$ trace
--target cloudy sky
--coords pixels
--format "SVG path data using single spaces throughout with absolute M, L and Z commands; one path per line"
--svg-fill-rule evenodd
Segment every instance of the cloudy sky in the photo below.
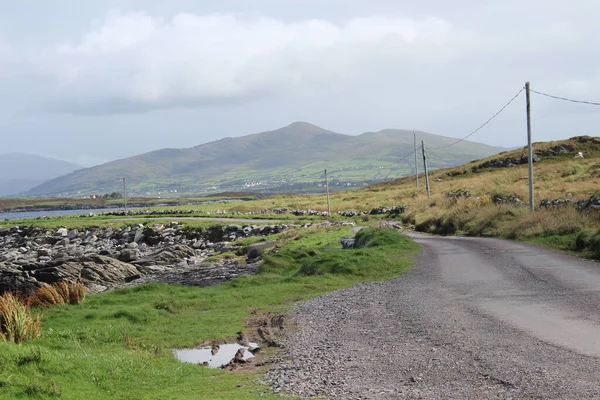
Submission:
M 388 128 L 415 129 L 461 138 L 485 121 L 521 89 L 525 81 L 531 80 L 533 89 L 584 100 L 600 101 L 600 3 L 596 0 L 454 0 L 411 0 L 225 0 L 215 1 L 169 0 L 20 1 L 0 0 L 0 153 L 24 151 L 73 161 L 85 166 L 165 147 L 190 147 L 227 136 L 238 136 L 279 128 L 301 119 L 340 133 L 355 134 Z M 577 105 L 534 96 L 532 105 L 534 140 L 551 140 L 582 134 L 600 135 L 600 107 Z M 472 140 L 511 147 L 525 144 L 524 95 Z

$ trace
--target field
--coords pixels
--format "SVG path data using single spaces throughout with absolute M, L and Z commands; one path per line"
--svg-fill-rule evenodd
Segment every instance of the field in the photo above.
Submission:
M 42 338 L 19 346 L 0 342 L 0 398 L 170 399 L 205 398 L 231 399 L 276 398 L 259 382 L 274 350 L 267 348 L 261 359 L 266 365 L 234 373 L 178 363 L 171 355 L 171 349 L 233 338 L 238 332 L 251 328 L 251 321 L 269 313 L 285 316 L 292 303 L 364 281 L 389 279 L 408 270 L 417 246 L 395 231 L 386 229 L 364 230 L 359 233 L 360 249 L 340 250 L 339 237 L 351 234 L 348 228 L 293 230 L 275 236 L 282 248 L 278 254 L 267 257 L 258 274 L 213 287 L 199 288 L 152 284 L 89 297 L 84 304 L 43 309 Z M 332 193 L 331 204 L 333 213 L 351 209 L 369 212 L 374 207 L 404 205 L 409 208 L 396 218 L 415 230 L 436 234 L 459 234 L 477 236 L 493 236 L 527 241 L 592 258 L 600 258 L 600 212 L 578 210 L 575 206 L 539 208 L 542 199 L 585 200 L 600 192 L 600 143 L 590 138 L 575 138 L 568 141 L 536 144 L 535 151 L 542 159 L 534 165 L 536 212 L 528 210 L 527 165 L 520 163 L 525 154 L 524 148 L 457 167 L 434 171 L 431 175 L 431 200 L 426 197 L 423 175 L 417 190 L 413 176 L 364 188 Z M 174 215 L 155 217 L 80 217 L 2 222 L 0 227 L 34 224 L 49 228 L 60 226 L 75 227 L 110 226 L 179 220 L 190 226 L 203 227 L 216 224 L 201 217 L 215 216 L 217 210 L 228 212 L 220 217 L 278 219 L 291 223 L 305 223 L 325 218 L 274 214 L 274 208 L 328 210 L 325 193 L 317 195 L 276 195 L 248 201 L 223 204 L 190 204 L 161 207 L 175 211 Z M 329 220 L 351 219 L 359 224 L 374 225 L 389 216 L 361 215 L 349 218 L 335 214 Z M 573 158 L 578 151 L 584 152 L 585 158 Z M 192 209 L 194 214 L 176 214 Z
M 282 248 L 279 254 L 267 257 L 258 275 L 240 278 L 230 283 L 204 288 L 153 284 L 117 290 L 106 294 L 88 296 L 83 304 L 42 309 L 42 338 L 20 345 L 0 342 L 0 398 L 51 399 L 195 399 L 199 398 L 230 399 L 278 398 L 257 380 L 266 368 L 258 366 L 235 372 L 210 369 L 202 366 L 178 363 L 174 358 L 170 349 L 192 347 L 207 342 L 228 339 L 249 328 L 247 322 L 266 313 L 285 315 L 290 305 L 297 301 L 365 281 L 389 279 L 404 272 L 409 268 L 417 246 L 392 229 L 366 229 L 359 234 L 360 249 L 340 250 L 339 237 L 350 234 L 349 228 L 286 231 L 277 237 Z M 265 363 L 276 349 L 267 347 L 259 358 Z
M 556 209 L 539 209 L 539 202 L 544 199 L 565 199 L 574 202 L 587 199 L 600 192 L 600 141 L 589 136 L 565 141 L 534 144 L 534 152 L 542 158 L 534 167 L 534 180 L 536 212 L 530 214 L 526 206 L 528 202 L 528 173 L 526 164 L 517 164 L 526 158 L 526 149 L 521 149 L 504 153 L 456 167 L 432 171 L 430 176 L 431 200 L 426 197 L 424 175 L 420 174 L 420 187 L 416 189 L 414 176 L 362 188 L 331 193 L 331 208 L 333 213 L 351 209 L 365 211 L 381 206 L 409 205 L 407 212 L 401 216 L 403 222 L 417 230 L 432 233 L 495 236 L 541 243 L 567 251 L 576 251 L 588 256 L 596 252 L 588 246 L 576 245 L 575 240 L 584 229 L 600 229 L 600 212 L 580 212 L 571 207 Z M 276 195 L 233 203 L 192 204 L 157 207 L 164 210 L 194 210 L 192 217 L 214 216 L 217 211 L 228 211 L 221 217 L 256 218 L 292 221 L 320 220 L 321 217 L 295 217 L 290 214 L 273 214 L 275 208 L 328 210 L 324 188 L 323 193 L 311 195 Z M 118 223 L 106 217 L 63 220 L 67 226 Z M 520 205 L 495 203 L 496 198 L 520 200 Z M 449 197 L 449 192 L 466 192 L 468 197 Z M 509 167 L 497 167 L 508 162 L 515 164 Z M 584 158 L 573 158 L 579 152 L 583 152 Z M 337 215 L 332 215 L 332 219 L 347 219 Z M 1 226 L 9 226 L 16 222 L 4 222 Z M 35 222 L 52 226 L 53 222 Z M 138 216 L 132 221 L 139 222 Z M 186 223 L 196 223 L 189 219 Z

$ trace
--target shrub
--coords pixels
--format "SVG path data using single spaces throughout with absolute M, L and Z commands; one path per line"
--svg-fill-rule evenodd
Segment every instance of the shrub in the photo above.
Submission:
M 11 293 L 6 292 L 0 298 L 0 338 L 6 341 L 18 344 L 27 340 L 33 340 L 39 337 L 41 333 L 41 314 L 33 316 L 28 305 L 21 302 L 16 296 Z
M 589 250 L 594 258 L 600 259 L 600 230 L 587 228 L 589 229 L 583 229 L 577 236 L 575 242 L 575 246 L 577 250 L 581 251 L 585 250 Z
M 368 229 L 363 229 L 358 232 L 355 237 L 355 243 L 354 248 L 365 248 L 393 246 L 408 241 L 405 237 L 392 228 L 366 228 Z
M 594 229 L 588 228 L 581 230 L 578 234 L 575 241 L 575 248 L 580 251 L 584 250 L 590 246 L 590 243 L 593 236 L 597 234 L 598 231 Z

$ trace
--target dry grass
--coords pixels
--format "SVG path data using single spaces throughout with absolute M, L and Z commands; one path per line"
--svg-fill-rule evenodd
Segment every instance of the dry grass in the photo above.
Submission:
M 10 293 L 4 293 L 0 298 L 0 338 L 6 341 L 18 344 L 27 340 L 33 340 L 37 338 L 41 335 L 41 314 L 33 315 L 29 306 L 21 302 L 18 297 Z
M 50 307 L 58 305 L 71 304 L 78 304 L 84 301 L 85 297 L 85 287 L 80 282 L 73 282 L 63 281 L 50 285 L 45 285 L 32 292 L 28 299 L 28 304 L 33 307 Z
M 48 285 L 46 284 L 32 292 L 28 300 L 28 304 L 32 307 L 50 307 L 58 305 L 63 305 L 66 303 L 55 285 Z
M 83 284 L 76 282 L 63 281 L 55 284 L 56 289 L 59 294 L 62 298 L 65 304 L 79 304 L 83 302 L 85 298 L 85 288 Z

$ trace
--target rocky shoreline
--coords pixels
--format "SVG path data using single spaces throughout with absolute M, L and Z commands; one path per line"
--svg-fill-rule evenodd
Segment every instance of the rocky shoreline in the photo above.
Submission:
M 0 293 L 7 291 L 30 291 L 44 284 L 66 280 L 82 282 L 91 293 L 97 293 L 127 285 L 154 282 L 179 283 L 187 285 L 205 286 L 228 281 L 242 275 L 253 274 L 256 270 L 263 248 L 275 245 L 271 242 L 261 242 L 243 247 L 238 240 L 243 238 L 275 234 L 294 228 L 300 229 L 315 226 L 331 226 L 331 223 L 295 225 L 278 224 L 272 225 L 216 225 L 206 229 L 188 228 L 176 221 L 166 225 L 161 224 L 128 226 L 120 228 L 93 228 L 81 230 L 64 228 L 48 229 L 32 226 L 0 229 Z M 231 252 L 246 258 L 224 258 L 207 262 L 208 257 Z

